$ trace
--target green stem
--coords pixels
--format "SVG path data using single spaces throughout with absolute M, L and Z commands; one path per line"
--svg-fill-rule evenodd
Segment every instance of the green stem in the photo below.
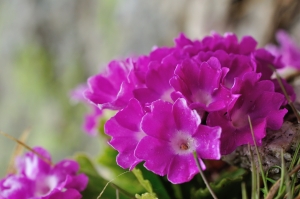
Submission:
M 115 184 L 113 183 L 111 183 L 112 188 L 113 187 L 120 192 L 128 197 L 132 199 L 136 199 L 133 195 L 129 193 Z
M 293 104 L 293 103 L 290 98 L 283 84 L 280 76 L 277 72 L 275 68 L 271 65 L 269 65 L 269 66 L 275 74 L 276 76 L 276 78 L 280 86 L 282 91 L 283 91 L 284 95 L 288 102 L 288 103 L 292 109 L 297 119 L 298 123 L 300 123 L 300 116 L 297 110 Z
M 210 186 L 206 178 L 205 177 L 205 176 L 202 169 L 197 155 L 195 151 L 194 154 L 193 152 L 194 158 L 196 162 L 196 164 L 199 170 L 199 172 L 202 178 L 210 193 L 214 199 L 218 199 L 217 197 Z
M 268 194 L 265 198 L 266 199 L 273 199 L 275 194 L 276 193 L 278 189 L 282 179 L 277 180 L 276 182 L 271 188 Z M 295 166 L 292 171 L 290 171 L 288 175 L 291 176 L 300 170 L 300 164 L 299 164 Z M 299 197 L 295 198 L 297 199 L 297 198 Z M 299 198 L 300 199 L 300 196 Z
M 252 178 L 252 186 L 251 195 L 251 199 L 255 199 L 257 188 L 257 179 L 256 179 L 257 177 L 256 172 L 257 174 L 256 167 L 254 161 L 254 157 L 251 149 L 249 143 L 248 145 L 248 149 L 250 153 L 251 161 L 251 166 L 252 174 L 251 172 Z
M 246 186 L 245 182 L 242 182 L 241 186 L 242 192 L 242 199 L 248 199 L 247 194 Z
M 120 190 L 116 189 L 116 199 L 119 199 L 119 191 Z
M 295 189 L 297 178 L 297 173 L 296 175 L 295 173 L 291 175 L 292 180 L 291 183 L 291 195 L 293 196 L 296 190 Z M 293 159 L 295 156 L 298 157 L 298 151 L 297 154 L 295 152 Z M 297 165 L 299 165 L 300 161 L 300 157 L 297 162 Z M 297 150 L 299 147 L 300 143 L 298 143 L 298 145 Z M 290 170 L 293 168 L 288 169 Z
M 250 116 L 248 114 L 248 120 L 250 127 L 250 129 L 252 134 L 253 140 L 255 147 L 257 155 L 258 161 L 259 161 L 259 165 L 261 173 L 262 178 L 264 185 L 265 193 L 268 193 L 268 189 L 267 184 L 266 177 L 263 170 L 262 165 L 261 157 L 260 156 L 257 145 L 256 140 L 254 134 L 253 128 Z
M 295 164 L 297 159 L 298 159 L 299 162 L 298 155 L 299 155 L 300 145 L 300 141 L 297 142 L 297 147 L 293 156 L 292 161 L 289 168 L 289 171 L 293 169 L 291 168 L 293 168 Z M 299 163 L 300 162 L 296 163 L 299 164 Z

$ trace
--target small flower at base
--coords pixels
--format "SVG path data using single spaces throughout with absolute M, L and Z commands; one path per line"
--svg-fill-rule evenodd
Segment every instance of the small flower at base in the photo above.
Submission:
M 78 199 L 82 198 L 80 192 L 86 188 L 88 180 L 88 177 L 83 174 L 76 175 L 79 168 L 78 163 L 72 160 L 63 160 L 53 166 L 41 159 L 35 154 L 33 152 L 29 152 L 16 160 L 16 166 L 18 173 L 9 175 L 0 181 L 0 199 L 27 199 L 29 198 L 42 199 L 46 198 L 57 199 L 63 198 Z M 44 149 L 40 147 L 36 147 L 32 149 L 51 162 L 50 154 Z

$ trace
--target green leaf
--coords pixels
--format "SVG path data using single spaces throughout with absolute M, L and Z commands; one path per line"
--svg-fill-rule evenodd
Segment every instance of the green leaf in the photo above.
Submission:
M 106 185 L 108 181 L 101 177 L 95 168 L 92 162 L 88 157 L 88 156 L 82 153 L 79 153 L 75 155 L 75 160 L 79 163 L 80 167 L 80 172 L 85 174 L 88 176 L 89 180 L 87 187 L 82 193 L 82 199 L 96 199 L 103 190 Z M 116 198 L 116 190 L 112 186 L 108 185 L 102 195 L 100 199 L 111 199 Z M 129 199 L 129 197 L 122 195 L 120 195 L 120 199 Z
M 133 195 L 137 193 L 142 193 L 146 190 L 141 185 L 136 178 L 133 173 L 123 169 L 119 166 L 116 163 L 116 157 L 118 153 L 117 151 L 107 144 L 103 146 L 103 151 L 99 158 L 98 159 L 98 163 L 105 169 L 108 174 L 114 178 L 114 184 L 118 185 L 120 187 Z M 125 173 L 123 172 L 129 172 L 127 173 L 125 174 L 120 176 L 120 174 Z
M 135 169 L 132 170 L 133 173 L 136 177 L 140 183 L 146 190 L 147 191 L 151 194 L 152 194 L 156 195 L 155 194 L 153 191 L 151 183 L 150 184 L 149 180 L 145 180 L 143 177 L 143 175 L 140 169 L 135 168 Z
M 219 199 L 224 198 L 224 199 L 231 198 L 240 198 L 241 194 L 240 185 L 244 178 L 247 173 L 244 169 L 238 169 L 233 172 L 227 172 L 223 174 L 220 178 L 220 179 L 213 183 L 210 183 L 212 189 Z M 193 199 L 199 198 L 204 199 L 208 198 L 210 199 L 211 197 L 209 190 L 206 188 L 200 188 L 202 189 L 195 190 L 193 191 L 192 196 Z M 237 191 L 237 187 L 239 188 Z
M 135 197 L 138 199 L 159 199 L 154 195 L 156 194 L 149 193 L 145 193 L 141 195 L 136 194 Z
M 136 166 L 136 168 L 131 172 L 133 172 L 140 183 L 150 194 L 154 193 L 156 194 L 158 198 L 166 199 L 170 199 L 170 197 L 162 182 L 160 177 L 144 168 L 142 164 L 140 164 Z

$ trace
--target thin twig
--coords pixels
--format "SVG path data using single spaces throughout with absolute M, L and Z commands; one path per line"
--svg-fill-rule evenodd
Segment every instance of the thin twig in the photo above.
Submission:
M 24 147 L 30 151 L 35 154 L 42 160 L 48 164 L 52 166 L 53 166 L 53 164 L 50 160 L 46 158 L 42 155 L 37 152 L 29 146 L 16 138 L 12 136 L 1 131 L 0 130 L 0 134 L 1 134 L 9 139 L 10 139 L 16 142 Z
M 110 183 L 112 184 L 110 185 L 116 189 L 116 191 L 120 192 L 128 197 L 132 199 L 136 199 L 133 195 L 129 193 L 120 187 L 113 183 Z
M 130 171 L 126 171 L 122 173 L 117 176 L 106 183 L 106 184 L 98 196 L 97 199 L 100 199 L 102 195 L 106 189 L 109 184 L 112 183 L 110 184 L 115 185 L 111 182 L 113 181 L 117 178 L 124 174 L 128 173 Z M 136 198 L 130 195 L 131 198 L 135 199 Z M 120 188 L 119 191 L 121 191 Z M 116 188 L 116 185 L 115 186 Z
M 194 154 L 193 152 L 194 158 L 196 162 L 196 164 L 199 170 L 199 172 L 202 178 L 210 193 L 214 199 L 218 199 L 217 197 L 210 186 L 204 174 L 202 169 L 197 155 L 195 151 Z
M 20 155 L 21 155 L 23 150 L 22 151 L 23 147 L 23 146 L 19 144 L 18 143 L 15 147 L 11 156 L 10 159 L 6 173 L 9 174 L 11 174 L 16 173 L 16 169 L 14 165 L 15 165 L 15 158 Z M 28 129 L 26 129 L 21 135 L 19 138 L 20 141 L 24 143 L 25 143 L 28 137 L 30 130 Z
M 298 112 L 290 98 L 283 84 L 280 76 L 277 72 L 275 68 L 271 65 L 269 65 L 269 66 L 275 74 L 276 76 L 276 78 L 283 92 L 286 99 L 287 99 L 288 103 L 292 109 L 292 110 L 294 113 L 297 119 L 298 123 L 300 123 L 300 116 Z
M 241 186 L 242 194 L 242 199 L 248 199 L 247 194 L 246 186 L 245 182 L 242 182 Z
M 254 164 L 254 159 L 252 151 L 250 147 L 250 144 L 248 144 L 248 149 L 250 153 L 251 160 L 251 164 L 252 174 L 251 173 L 252 179 L 252 186 L 251 195 L 251 199 L 255 199 L 256 191 L 257 191 L 256 186 L 257 188 L 257 183 L 256 166 Z
M 258 161 L 259 161 L 259 165 L 262 177 L 263 182 L 264 184 L 264 188 L 266 192 L 265 193 L 269 192 L 268 191 L 268 189 L 265 175 L 263 171 L 261 158 L 259 153 L 256 141 L 254 134 L 253 128 L 250 116 L 248 114 L 248 120 L 250 127 L 251 132 L 253 139 L 253 140 L 255 147 L 257 155 Z
M 277 191 L 279 187 L 281 180 L 282 179 L 277 180 L 276 182 L 271 188 L 268 194 L 265 199 L 273 199 L 275 194 Z M 294 168 L 288 175 L 290 176 L 294 174 L 295 173 L 300 170 L 300 164 L 295 167 Z
M 116 199 L 119 199 L 119 191 L 120 190 L 116 189 Z

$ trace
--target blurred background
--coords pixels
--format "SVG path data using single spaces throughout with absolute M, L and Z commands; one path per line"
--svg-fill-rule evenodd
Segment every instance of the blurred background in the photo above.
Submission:
M 43 146 L 52 153 L 55 162 L 65 157 L 71 156 L 77 151 L 86 151 L 92 155 L 98 154 L 99 148 L 99 140 L 91 138 L 81 130 L 84 114 L 89 110 L 82 104 L 76 104 L 70 100 L 70 91 L 78 85 L 85 82 L 88 77 L 101 71 L 110 60 L 133 55 L 147 54 L 153 46 L 171 46 L 174 38 L 181 32 L 193 39 L 200 39 L 214 30 L 222 34 L 228 31 L 235 32 L 240 38 L 244 35 L 251 35 L 258 41 L 260 46 L 270 42 L 275 42 L 274 35 L 277 29 L 286 29 L 296 39 L 300 42 L 300 22 L 299 17 L 300 1 L 296 0 L 155 0 L 148 1 L 142 0 L 27 0 L 0 0 L 0 131 L 18 137 L 27 129 L 31 132 L 27 142 L 30 146 Z M 0 136 L 0 177 L 4 177 L 15 143 L 5 137 Z

